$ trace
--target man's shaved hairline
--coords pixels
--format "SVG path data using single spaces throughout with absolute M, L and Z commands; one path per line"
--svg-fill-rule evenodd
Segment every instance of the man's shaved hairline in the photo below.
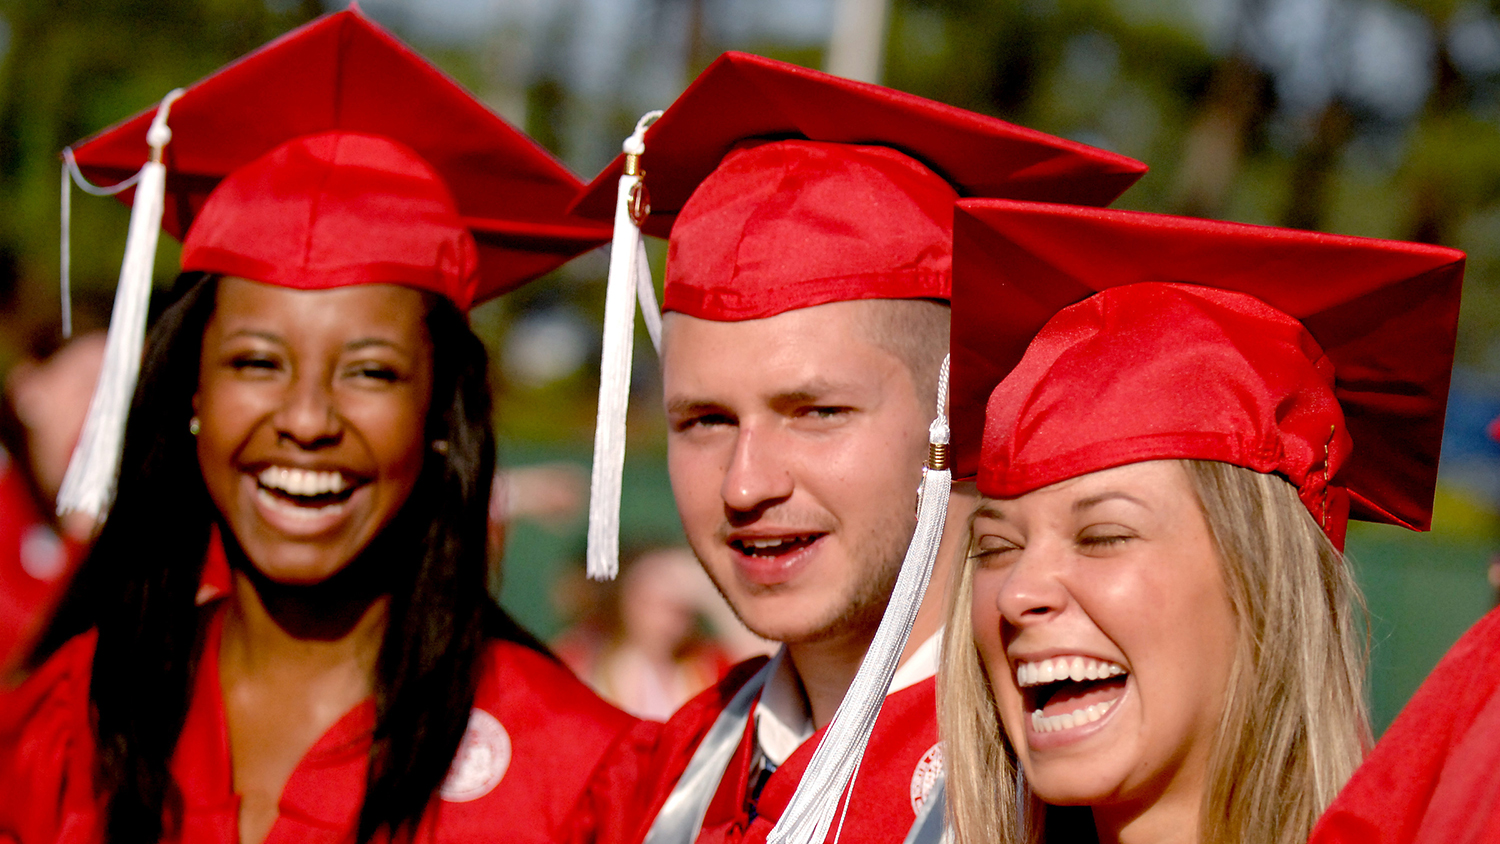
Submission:
M 893 355 L 905 365 L 911 377 L 918 396 L 935 410 L 938 380 L 942 363 L 949 350 L 951 309 L 948 303 L 929 299 L 866 299 L 868 318 L 861 324 L 862 332 L 871 343 Z

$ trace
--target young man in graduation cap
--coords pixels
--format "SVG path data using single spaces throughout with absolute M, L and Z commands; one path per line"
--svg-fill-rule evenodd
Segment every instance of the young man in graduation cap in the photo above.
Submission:
M 103 376 L 62 494 L 63 506 L 106 514 L 102 531 L 44 643 L 46 660 L 14 695 L 0 697 L 0 840 L 343 842 L 388 840 L 549 842 L 557 840 L 598 760 L 638 722 L 598 699 L 496 606 L 487 591 L 487 512 L 495 457 L 484 349 L 464 318 L 470 305 L 514 288 L 600 242 L 606 230 L 565 213 L 581 184 L 545 152 L 384 31 L 350 10 L 303 27 L 67 153 L 93 179 L 119 179 L 141 170 Z M 158 223 L 183 240 L 181 295 L 157 324 L 142 365 L 141 342 Z M 205 593 L 220 536 L 231 577 Z
M 906 94 L 747 55 L 727 54 L 708 68 L 656 122 L 626 143 L 627 156 L 600 175 L 575 208 L 602 218 L 617 200 L 611 286 L 643 265 L 629 227 L 669 239 L 660 340 L 673 490 L 688 540 L 720 590 L 750 630 L 784 645 L 772 660 L 745 663 L 673 716 L 633 791 L 613 795 L 605 841 L 675 842 L 767 839 L 821 841 L 833 822 L 848 841 L 902 841 L 917 824 L 941 770 L 933 691 L 941 595 L 921 601 L 927 575 L 947 580 L 938 544 L 949 489 L 930 482 L 941 466 L 944 358 L 948 351 L 952 207 L 960 196 L 1013 196 L 1096 205 L 1109 203 L 1145 170 L 1132 160 Z M 608 501 L 608 436 L 603 421 L 596 444 L 595 495 Z M 629 301 L 621 312 L 606 305 L 606 386 L 612 320 L 631 318 Z M 601 544 L 613 542 L 608 530 L 591 532 L 591 567 Z M 831 817 L 852 777 L 846 818 Z M 601 417 L 621 407 L 601 391 Z

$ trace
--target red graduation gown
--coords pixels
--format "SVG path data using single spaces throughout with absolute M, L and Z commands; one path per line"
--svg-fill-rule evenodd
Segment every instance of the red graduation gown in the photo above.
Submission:
M 1500 841 L 1500 612 L 1498 608 L 1481 619 L 1456 643 L 1433 670 L 1314 828 L 1309 844 L 1471 844 Z
M 0 448 L 0 674 L 19 663 L 48 619 L 83 554 L 82 545 L 57 535 L 38 508 L 12 456 Z
M 855 778 L 840 840 L 848 842 L 903 842 L 942 762 L 936 729 L 935 680 L 930 678 L 888 695 L 876 723 L 862 765 Z M 590 802 L 596 807 L 613 804 L 617 813 L 612 823 L 601 824 L 600 844 L 640 844 L 701 741 L 735 693 L 767 660 L 762 656 L 738 665 L 720 682 L 684 705 L 667 723 L 649 760 L 637 761 L 639 780 L 629 792 L 602 793 L 621 784 L 591 785 Z M 802 744 L 770 777 L 762 790 L 753 819 L 747 801 L 754 736 L 754 710 L 735 754 L 706 813 L 698 843 L 763 842 L 787 806 L 821 738 L 822 729 Z M 837 820 L 828 840 L 838 834 Z
M 615 743 L 632 734 L 637 721 L 602 701 L 555 661 L 519 644 L 495 641 L 487 649 L 468 730 L 439 796 L 420 821 L 416 841 L 458 841 L 553 842 L 571 822 L 571 814 L 596 764 Z M 0 701 L 0 841 L 92 843 L 100 841 L 101 804 L 92 791 L 94 744 L 89 718 L 88 684 L 95 637 L 91 632 L 68 643 L 18 690 Z M 269 844 L 300 842 L 354 842 L 374 722 L 373 699 L 352 708 L 321 737 L 289 778 L 280 800 L 280 815 L 265 841 Z M 217 669 L 219 620 L 210 629 L 188 715 L 170 766 L 183 801 L 180 824 L 168 823 L 166 840 L 210 844 L 238 841 L 238 798 L 233 791 L 230 755 Z

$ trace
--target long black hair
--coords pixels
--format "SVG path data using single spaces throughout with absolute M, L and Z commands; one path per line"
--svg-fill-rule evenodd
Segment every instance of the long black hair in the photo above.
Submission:
M 195 599 L 212 528 L 220 519 L 204 485 L 188 423 L 197 386 L 203 334 L 216 305 L 217 277 L 187 272 L 177 282 L 183 293 L 152 327 L 126 430 L 121 476 L 107 521 L 39 649 L 43 655 L 92 627 L 99 629 L 90 690 L 98 741 L 98 788 L 108 799 L 106 838 L 113 841 L 156 841 L 163 835 L 163 810 L 177 805 L 168 766 L 186 717 L 205 626 L 211 613 L 196 608 Z M 372 546 L 403 549 L 416 564 L 389 567 L 389 608 L 374 679 L 377 719 L 357 837 L 363 842 L 383 828 L 394 834 L 412 831 L 443 781 L 467 724 L 478 680 L 476 667 L 487 638 L 501 638 L 543 649 L 496 605 L 487 590 L 487 517 L 495 450 L 485 350 L 460 311 L 445 298 L 429 295 L 426 324 L 433 347 L 433 391 L 426 432 L 428 441 L 446 441 L 446 449 L 429 451 L 417 483 L 401 511 Z M 225 527 L 225 546 L 235 544 Z

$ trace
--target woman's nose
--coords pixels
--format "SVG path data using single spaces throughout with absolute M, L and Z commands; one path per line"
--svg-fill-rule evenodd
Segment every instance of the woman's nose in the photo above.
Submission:
M 342 422 L 337 410 L 335 398 L 329 385 L 316 378 L 298 377 L 289 386 L 282 405 L 275 417 L 278 439 L 289 442 L 303 449 L 323 448 L 336 444 L 342 437 Z
M 1044 542 L 1033 543 L 1021 551 L 1017 559 L 1006 571 L 996 597 L 997 608 L 1007 621 L 1018 627 L 1038 623 L 1059 614 L 1068 605 L 1069 595 L 1061 577 L 1063 562 L 1063 552 L 1058 543 Z

